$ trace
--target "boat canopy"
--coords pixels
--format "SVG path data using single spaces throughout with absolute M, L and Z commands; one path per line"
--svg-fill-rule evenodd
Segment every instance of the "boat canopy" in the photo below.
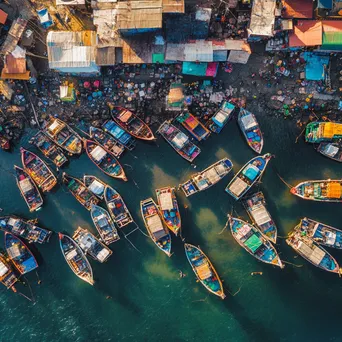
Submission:
M 327 197 L 332 198 L 341 198 L 341 187 L 340 183 L 334 182 L 330 182 L 329 184 L 328 182 L 327 193 Z
M 196 270 L 199 278 L 201 279 L 199 280 L 204 280 L 212 276 L 212 273 L 209 264 L 206 262 L 198 266 L 196 266 Z
M 229 188 L 230 191 L 238 197 L 239 197 L 241 193 L 243 193 L 248 186 L 248 184 L 241 179 L 237 177 L 232 183 Z
M 321 249 L 318 247 L 314 245 L 313 244 L 313 248 L 311 248 L 307 245 L 301 241 L 299 241 L 298 246 L 298 250 L 304 255 L 311 261 L 316 265 L 319 265 L 323 259 L 326 253 Z
M 87 250 L 90 249 L 94 242 L 95 242 L 91 235 L 88 233 L 81 233 L 80 240 L 79 238 L 78 242 L 80 246 L 83 250 Z
M 172 141 L 177 148 L 181 149 L 187 142 L 189 138 L 184 133 L 180 132 L 172 139 Z
M 338 147 L 331 144 L 328 144 L 324 149 L 325 154 L 331 157 L 333 157 L 338 153 L 339 149 Z
M 131 118 L 132 114 L 131 112 L 127 110 L 123 110 L 119 115 L 118 117 L 120 120 L 121 121 L 125 123 Z
M 54 135 L 64 127 L 66 125 L 59 123 L 56 119 L 48 128 L 49 131 Z
M 4 276 L 9 270 L 4 263 L 1 262 L 0 265 L 0 277 Z
M 22 180 L 21 179 L 19 183 L 20 187 L 24 193 L 26 193 L 32 190 L 33 188 L 33 186 L 28 178 L 26 178 Z
M 172 196 L 171 192 L 164 192 L 159 195 L 160 205 L 162 210 L 170 210 L 174 209 Z
M 210 169 L 204 173 L 204 177 L 205 177 L 213 184 L 219 181 L 220 179 L 220 178 L 215 168 L 212 168 Z
M 96 146 L 91 152 L 91 156 L 98 162 L 99 162 L 106 156 L 107 152 L 100 146 Z
M 246 243 L 244 243 L 247 248 L 253 252 L 251 253 L 255 253 L 259 247 L 263 244 L 260 238 L 255 234 L 254 234 L 248 238 L 249 239 L 244 242 Z
M 7 249 L 7 251 L 11 259 L 14 259 L 20 256 L 21 254 L 20 250 L 19 245 L 15 244 L 16 245 L 13 245 Z
M 102 228 L 108 225 L 108 221 L 105 215 L 103 214 L 102 214 L 97 217 L 97 221 L 98 225 Z
M 255 165 L 251 164 L 250 164 L 242 171 L 243 175 L 250 179 L 252 181 L 254 181 L 256 177 L 257 177 L 260 172 L 260 171 Z
M 66 254 L 66 259 L 70 261 L 71 260 L 77 256 L 78 254 L 76 249 L 71 250 L 69 253 Z
M 15 226 L 19 223 L 20 223 L 20 220 L 16 218 L 12 217 L 10 217 L 7 222 L 7 225 L 10 226 L 14 227 Z
M 245 129 L 245 130 L 249 130 L 258 125 L 257 121 L 255 119 L 254 115 L 251 113 L 250 113 L 246 115 L 241 117 L 241 121 Z
M 331 139 L 335 137 L 336 136 L 342 136 L 342 124 L 340 124 L 332 122 L 325 122 L 327 123 L 323 123 L 323 137 L 327 139 Z
M 107 258 L 110 253 L 106 248 L 103 248 L 96 256 L 99 261 L 104 262 Z
M 149 217 L 146 219 L 148 227 L 153 235 L 157 240 L 167 235 L 163 227 L 160 217 L 158 215 L 154 215 L 150 217 Z
M 104 185 L 97 180 L 96 179 L 89 185 L 88 189 L 92 192 L 97 195 L 101 195 L 104 191 Z
M 271 216 L 270 218 L 269 214 L 264 206 L 259 206 L 259 207 L 255 209 L 251 212 L 255 221 L 258 226 L 261 226 L 266 223 L 271 221 Z
M 251 226 L 246 224 L 244 225 L 240 228 L 237 231 L 236 238 L 240 240 L 242 238 L 250 232 L 251 228 Z
M 222 162 L 219 164 L 215 166 L 215 170 L 219 176 L 220 175 L 227 173 L 227 167 L 226 167 L 227 165 L 226 164 L 223 160 L 223 164 Z M 225 164 L 226 166 L 222 165 Z

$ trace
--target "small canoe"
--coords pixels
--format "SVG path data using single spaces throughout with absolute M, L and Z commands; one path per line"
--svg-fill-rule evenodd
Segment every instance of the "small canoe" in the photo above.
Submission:
M 267 154 L 253 158 L 243 166 L 237 174 L 233 178 L 227 186 L 225 190 L 230 195 L 236 200 L 238 200 L 247 193 L 263 174 L 268 164 L 272 157 L 268 152 Z
M 21 275 L 23 275 L 34 270 L 34 269 L 38 268 L 38 264 L 34 256 L 27 246 L 26 246 L 24 242 L 17 237 L 8 232 L 5 232 L 5 245 L 6 251 L 9 257 Z
M 123 199 L 119 193 L 114 189 L 108 185 L 107 185 L 105 189 L 105 196 L 104 194 L 106 204 L 109 212 L 112 218 L 119 228 L 122 228 L 127 225 L 134 221 Z
M 186 255 L 189 262 L 197 278 L 208 291 L 224 299 L 226 297 L 224 293 L 222 283 L 214 267 L 208 258 L 200 248 L 187 243 L 185 243 L 184 246 Z
M 131 111 L 122 107 L 111 107 L 111 115 L 114 121 L 123 129 L 134 137 L 138 139 L 150 141 L 155 139 L 155 138 L 149 126 L 138 117 Z
M 241 130 L 245 138 L 247 143 L 255 152 L 260 154 L 263 148 L 264 141 L 262 133 L 258 123 L 254 114 L 246 110 L 241 108 L 238 117 L 238 123 Z
M 140 202 L 141 212 L 144 222 L 146 228 L 152 241 L 155 243 L 158 248 L 164 252 L 167 256 L 171 257 L 171 236 L 167 228 L 164 227 L 162 222 L 161 215 L 158 208 L 156 204 L 151 197 L 147 199 Z
M 126 149 L 130 151 L 134 149 L 136 145 L 136 141 L 134 137 L 133 137 L 127 132 L 118 125 L 112 120 L 107 120 L 102 126 L 103 130 L 108 133 L 123 145 Z
M 15 174 L 17 185 L 21 193 L 24 198 L 26 203 L 29 208 L 30 212 L 36 211 L 40 209 L 43 204 L 43 200 L 39 191 L 36 185 L 29 175 L 22 169 L 17 166 L 14 166 Z
M 317 149 L 318 152 L 327 157 L 333 160 L 338 162 L 342 162 L 342 147 L 341 143 L 331 143 L 323 142 L 321 143 L 320 143 Z
M 269 264 L 283 268 L 284 266 L 276 250 L 269 240 L 265 239 L 259 230 L 252 225 L 240 219 L 232 217 L 231 215 L 228 215 L 228 219 L 230 227 L 231 232 L 234 238 L 242 248 L 244 248 L 249 254 L 253 256 L 260 261 Z
M 78 202 L 88 210 L 90 210 L 92 204 L 97 204 L 100 200 L 94 195 L 91 192 L 85 185 L 85 184 L 78 179 L 69 175 L 68 175 L 64 172 L 62 176 L 62 180 L 63 182 L 71 193 L 77 200 Z
M 104 198 L 104 192 L 106 185 L 103 181 L 96 177 L 91 175 L 84 175 L 83 180 L 84 183 L 87 188 L 97 197 L 101 200 Z
M 120 238 L 118 234 L 118 232 L 113 221 L 112 220 L 110 215 L 106 210 L 101 207 L 97 205 L 92 205 L 91 210 L 91 217 L 94 224 L 103 242 L 107 245 L 108 245 L 119 240 Z
M 20 150 L 21 154 L 21 158 L 24 169 L 30 176 L 41 190 L 44 192 L 49 192 L 57 183 L 57 179 L 49 168 L 44 161 L 35 154 L 21 147 Z
M 166 187 L 155 190 L 158 203 L 160 210 L 162 214 L 162 218 L 166 227 L 170 230 L 177 236 L 181 229 L 181 218 L 178 204 L 177 199 L 175 193 L 175 189 L 170 187 Z
M 17 236 L 25 239 L 31 243 L 31 242 L 43 244 L 48 242 L 53 232 L 48 230 L 37 226 L 33 223 L 24 219 L 18 217 L 11 215 L 13 216 L 0 217 L 0 227 L 1 229 Z
M 14 273 L 9 263 L 6 259 L 4 255 L 0 253 L 0 282 L 8 289 L 12 289 L 15 293 L 16 291 L 14 285 L 18 280 L 18 278 Z
M 100 145 L 90 140 L 85 140 L 84 145 L 86 152 L 90 160 L 103 172 L 107 175 L 114 178 L 122 179 L 127 182 L 127 179 L 125 173 L 121 165 L 112 153 L 106 150 Z
M 61 233 L 58 233 L 59 237 L 60 247 L 63 255 L 66 261 L 71 269 L 74 273 L 76 275 L 81 279 L 91 285 L 95 284 L 94 283 L 93 276 L 93 272 L 90 263 L 85 255 L 82 250 L 74 240 L 68 236 Z
M 334 142 L 342 138 L 342 123 L 332 122 L 311 122 L 307 124 L 305 131 L 305 141 L 309 143 Z
M 176 119 L 194 138 L 198 141 L 206 140 L 210 135 L 211 134 L 210 130 L 205 127 L 195 116 L 187 112 L 182 112 Z
M 311 180 L 300 183 L 294 187 L 290 190 L 292 194 L 306 200 L 309 200 L 323 202 L 342 202 L 342 180 L 328 180 Z
M 98 239 L 91 233 L 87 230 L 80 227 L 79 226 L 73 235 L 74 241 L 79 245 L 83 252 L 87 254 L 95 260 L 102 263 L 108 260 L 112 253 L 112 251 L 107 247 Z
M 220 133 L 221 131 L 231 118 L 236 107 L 232 104 L 232 103 L 224 101 L 220 109 L 209 119 L 208 127 L 212 132 L 216 133 Z

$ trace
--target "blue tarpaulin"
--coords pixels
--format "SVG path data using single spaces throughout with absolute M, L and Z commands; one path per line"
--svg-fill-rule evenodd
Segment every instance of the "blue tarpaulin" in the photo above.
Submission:
M 332 9 L 333 7 L 333 1 L 331 0 L 318 0 L 317 3 L 317 8 L 328 9 Z
M 206 62 L 201 63 L 191 62 L 183 62 L 182 71 L 183 74 L 198 76 L 206 76 L 207 64 Z
M 304 54 L 304 58 L 306 62 L 306 66 L 305 71 L 307 80 L 324 80 L 325 76 L 325 67 L 328 66 L 329 62 L 329 57 L 327 56 L 323 56 L 317 55 L 313 53 L 305 52 Z

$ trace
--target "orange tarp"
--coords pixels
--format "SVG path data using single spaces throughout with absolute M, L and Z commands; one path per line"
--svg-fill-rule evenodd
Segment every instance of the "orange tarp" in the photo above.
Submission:
M 8 14 L 2 10 L 0 8 L 0 22 L 1 24 L 5 24 L 6 20 L 7 20 Z
M 313 20 L 309 20 L 305 21 L 300 19 L 297 24 L 294 28 L 294 32 L 289 35 L 289 46 L 292 47 L 311 46 L 322 45 L 322 22 Z
M 335 136 L 341 136 L 342 134 L 342 124 L 331 122 L 327 122 L 329 123 L 324 123 L 323 132 L 323 137 L 326 138 L 332 138 Z
M 328 192 L 327 197 L 334 198 L 340 198 L 341 196 L 341 185 L 338 183 L 328 183 Z
M 334 20 L 324 20 L 326 21 L 322 21 L 323 28 L 323 32 L 341 32 L 342 30 L 342 21 L 338 20 L 332 21 Z
M 282 16 L 284 18 L 289 18 L 308 19 L 313 18 L 313 1 L 311 0 L 283 0 L 282 3 L 283 7 L 285 7 L 285 10 Z

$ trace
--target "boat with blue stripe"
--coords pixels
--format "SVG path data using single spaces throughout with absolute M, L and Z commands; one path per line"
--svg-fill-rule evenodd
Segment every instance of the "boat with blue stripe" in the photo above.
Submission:
M 106 132 L 107 132 L 116 139 L 128 150 L 132 150 L 134 149 L 136 145 L 136 141 L 134 137 L 123 129 L 112 120 L 108 120 L 102 125 L 102 129 Z

